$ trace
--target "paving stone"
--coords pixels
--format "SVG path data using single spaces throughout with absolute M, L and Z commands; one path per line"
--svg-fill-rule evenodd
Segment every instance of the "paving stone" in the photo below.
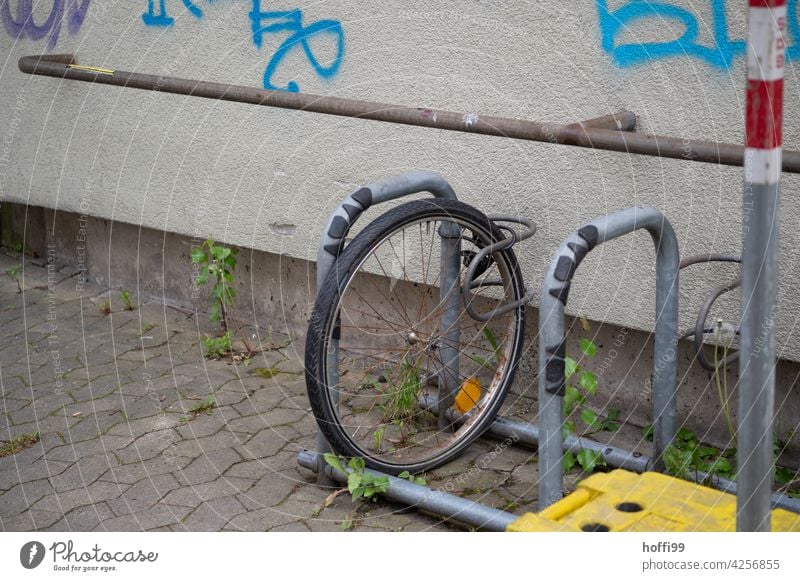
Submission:
M 252 510 L 232 518 L 223 530 L 254 531 L 266 531 L 277 526 L 294 522 L 298 520 L 296 516 L 284 513 L 280 509 L 266 508 L 256 510 Z
M 246 436 L 237 434 L 223 429 L 212 436 L 203 437 L 179 441 L 175 444 L 174 451 L 178 455 L 195 457 L 222 449 L 235 447 L 244 443 Z
M 298 522 L 290 523 L 284 525 L 276 526 L 268 530 L 271 532 L 310 532 L 311 530 L 307 525 L 305 521 L 296 521 Z
M 70 464 L 65 462 L 51 461 L 44 459 L 28 464 L 19 464 L 14 468 L 0 471 L 0 490 L 7 490 L 19 483 L 21 483 L 43 479 L 58 475 L 68 468 Z
M 304 482 L 299 482 L 283 474 L 269 471 L 253 486 L 246 491 L 238 495 L 239 500 L 249 509 L 258 509 L 266 507 L 273 507 L 278 505 L 282 502 L 294 491 L 301 485 L 307 484 Z
M 162 430 L 167 430 L 181 426 L 181 414 L 156 414 L 150 417 L 131 420 L 125 420 L 112 426 L 107 432 L 113 435 L 120 435 L 124 436 L 129 435 L 137 438 L 146 434 Z
M 115 518 L 105 521 L 93 530 L 101 530 L 121 532 L 126 532 L 147 531 L 170 525 L 179 525 L 184 517 L 192 510 L 186 507 L 175 506 L 157 505 L 147 510 L 140 512 Z
M 182 439 L 195 439 L 213 435 L 218 433 L 223 430 L 227 431 L 231 431 L 230 424 L 230 416 L 225 414 L 220 409 L 215 409 L 211 415 L 205 414 L 201 414 L 185 423 L 178 426 L 177 431 Z
M 0 530 L 8 532 L 16 531 L 21 532 L 43 530 L 49 527 L 62 518 L 62 514 L 58 512 L 44 511 L 31 509 L 23 513 L 9 517 L 0 516 Z
M 97 481 L 87 487 L 66 492 L 53 494 L 46 496 L 33 505 L 32 508 L 43 510 L 59 512 L 65 514 L 77 507 L 100 502 L 119 497 L 129 486 L 122 484 L 101 481 Z
M 273 456 L 286 446 L 290 442 L 283 430 L 274 428 L 265 428 L 260 431 L 254 436 L 246 441 L 243 445 L 235 447 L 241 456 L 246 459 L 252 459 L 267 458 Z
M 113 466 L 117 465 L 116 458 L 109 454 L 101 453 L 81 458 L 59 474 L 54 476 L 49 479 L 56 492 L 64 492 L 80 488 L 84 488 L 93 483 Z
M 181 487 L 173 474 L 163 474 L 143 479 L 133 485 L 117 498 L 108 501 L 108 505 L 116 516 L 122 516 L 143 511 L 152 507 L 164 498 L 171 491 Z
M 247 510 L 235 497 L 225 497 L 203 502 L 183 520 L 183 525 L 190 531 L 218 531 L 223 529 L 229 521 L 238 515 L 245 513 Z
M 223 497 L 235 496 L 251 489 L 255 481 L 250 479 L 221 476 L 214 481 L 202 484 L 180 487 L 166 495 L 164 502 L 170 505 L 175 504 L 184 506 L 195 507 L 200 503 Z
M 109 411 L 98 411 L 87 415 L 73 416 L 69 416 L 71 420 L 75 420 L 67 427 L 56 430 L 62 433 L 67 441 L 76 442 L 82 442 L 91 439 L 96 439 L 110 431 L 110 429 L 125 422 L 124 418 L 118 409 Z M 111 434 L 116 436 L 130 437 L 130 434 Z
M 162 454 L 167 450 L 178 444 L 180 440 L 175 430 L 169 429 L 147 433 L 137 437 L 134 441 L 124 448 L 116 451 L 116 456 L 124 463 L 150 460 Z
M 171 456 L 167 454 L 163 454 L 156 458 L 145 462 L 135 462 L 128 464 L 112 467 L 108 472 L 101 476 L 100 480 L 128 484 L 134 484 L 142 479 L 168 473 L 176 473 L 190 464 L 193 458 L 178 456 Z
M 256 460 L 243 461 L 233 465 L 225 472 L 225 477 L 234 477 L 255 480 L 260 480 L 267 472 L 276 472 L 276 469 L 271 466 L 267 459 L 258 459 Z
M 224 449 L 209 453 L 194 459 L 191 463 L 175 475 L 181 484 L 186 485 L 195 485 L 210 482 L 217 479 L 228 469 L 236 463 L 241 461 L 242 459 L 236 451 L 232 449 Z
M 73 509 L 63 517 L 64 524 L 68 531 L 89 531 L 101 527 L 102 523 L 114 518 L 114 514 L 107 504 L 101 502 Z
M 26 511 L 29 507 L 45 496 L 56 492 L 48 479 L 40 479 L 23 482 L 16 485 L 1 495 L 0 496 L 0 517 L 7 517 L 14 516 Z

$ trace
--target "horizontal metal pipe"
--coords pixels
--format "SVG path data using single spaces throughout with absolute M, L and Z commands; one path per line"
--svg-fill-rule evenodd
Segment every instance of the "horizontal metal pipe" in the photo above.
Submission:
M 572 125 L 577 125 L 589 128 L 609 129 L 621 131 L 634 131 L 637 124 L 637 118 L 635 113 L 628 111 L 622 111 L 617 113 L 603 116 L 582 121 Z
M 582 449 L 587 449 L 599 452 L 609 466 L 626 469 L 637 472 L 643 472 L 652 469 L 652 459 L 648 456 L 639 453 L 635 453 L 613 446 L 603 444 L 587 438 L 579 437 L 571 434 L 565 437 L 564 449 L 576 453 Z M 540 429 L 534 424 L 521 422 L 498 417 L 487 430 L 486 434 L 499 439 L 505 439 L 510 438 L 528 447 L 538 448 Z M 436 398 L 428 394 L 424 394 L 419 399 L 420 407 L 436 415 L 438 409 Z M 459 416 L 451 408 L 448 412 L 448 420 L 452 423 L 459 423 Z
M 389 486 L 385 495 L 388 499 L 444 517 L 453 519 L 479 530 L 498 532 L 502 532 L 519 517 L 511 513 L 496 509 L 438 490 L 419 485 L 403 479 L 370 470 L 365 470 L 374 475 L 388 478 Z M 299 465 L 316 472 L 318 466 L 323 466 L 327 476 L 341 483 L 347 483 L 347 475 L 326 464 L 317 453 L 305 450 L 299 453 L 298 458 Z
M 650 456 L 631 452 L 617 447 L 604 445 L 595 441 L 570 434 L 565 439 L 564 448 L 574 453 L 582 448 L 598 451 L 609 466 L 641 473 L 652 469 L 653 461 Z M 538 448 L 539 430 L 537 425 L 498 417 L 486 431 L 487 435 L 500 439 L 510 438 L 527 447 Z M 721 477 L 703 472 L 691 471 L 688 476 L 691 481 L 711 487 L 721 491 L 736 494 L 737 486 L 735 482 Z M 800 514 L 800 499 L 795 498 L 775 491 L 772 495 L 772 508 L 780 508 Z M 419 403 L 422 408 L 432 413 L 437 413 L 436 398 L 426 394 L 420 397 Z M 457 414 L 450 409 L 451 422 L 458 423 Z
M 424 108 L 418 108 L 336 97 L 268 90 L 244 86 L 81 66 L 68 62 L 75 59 L 70 55 L 58 55 L 54 58 L 45 55 L 22 57 L 19 62 L 20 71 L 31 74 L 222 100 L 408 125 L 596 149 L 733 166 L 743 166 L 744 147 L 740 145 L 640 134 L 576 124 L 565 125 Z M 800 173 L 800 152 L 785 150 L 783 154 L 783 172 Z

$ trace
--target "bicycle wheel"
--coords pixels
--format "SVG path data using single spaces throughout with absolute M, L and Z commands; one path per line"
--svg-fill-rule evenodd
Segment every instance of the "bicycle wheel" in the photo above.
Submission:
M 306 344 L 306 378 L 309 400 L 320 428 L 335 451 L 347 457 L 363 457 L 369 467 L 393 474 L 428 470 L 452 460 L 491 424 L 513 380 L 524 334 L 524 306 L 481 324 L 466 314 L 460 285 L 470 260 L 482 248 L 507 236 L 482 213 L 464 203 L 448 200 L 420 200 L 407 203 L 386 212 L 363 229 L 344 250 L 329 273 L 314 306 Z M 467 298 L 478 312 L 485 313 L 524 296 L 524 287 L 515 256 L 511 250 L 496 251 L 484 259 Z M 434 400 L 447 376 L 455 379 L 454 389 L 444 392 L 449 405 L 442 421 L 426 402 Z M 442 253 L 456 257 L 458 284 L 440 288 Z

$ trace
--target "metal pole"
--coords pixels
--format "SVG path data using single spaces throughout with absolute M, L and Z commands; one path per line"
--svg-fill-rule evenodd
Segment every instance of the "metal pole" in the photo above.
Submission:
M 654 469 L 655 463 L 651 456 L 633 452 L 614 446 L 600 443 L 590 439 L 570 434 L 563 439 L 564 451 L 578 452 L 584 448 L 599 453 L 608 466 L 640 473 Z M 535 449 L 538 448 L 540 429 L 534 424 L 498 417 L 486 431 L 485 435 L 502 440 L 510 438 L 515 444 Z M 689 471 L 688 480 L 736 495 L 737 483 L 719 476 L 699 471 Z M 771 507 L 780 508 L 800 514 L 800 499 L 776 492 L 771 495 Z M 427 394 L 420 397 L 419 402 L 421 407 L 433 413 L 439 413 L 436 399 Z M 448 412 L 452 422 L 457 423 L 461 421 L 456 412 L 451 408 Z
M 539 407 L 540 429 L 539 460 L 539 511 L 563 497 L 563 399 L 565 388 L 565 368 L 566 344 L 564 312 L 573 276 L 584 257 L 597 245 L 643 228 L 651 234 L 656 250 L 656 317 L 653 392 L 654 463 L 656 468 L 663 467 L 663 452 L 672 441 L 676 429 L 679 254 L 676 236 L 669 222 L 657 209 L 646 207 L 633 207 L 610 214 L 587 224 L 568 237 L 561 245 L 549 267 L 542 289 L 539 314 Z
M 742 312 L 739 397 L 737 531 L 769 531 L 771 527 L 770 499 L 774 466 L 772 447 L 774 405 L 775 335 L 777 260 L 778 201 L 781 160 L 784 51 L 784 34 L 787 14 L 785 0 L 749 0 L 747 67 L 745 179 L 743 201 Z
M 634 112 L 627 111 L 623 111 L 618 113 L 585 120 L 571 125 L 576 125 L 588 128 L 610 129 L 622 131 L 634 131 L 637 124 L 637 118 Z
M 409 107 L 351 99 L 267 90 L 243 86 L 75 65 L 73 55 L 23 56 L 19 62 L 19 69 L 26 73 L 74 80 L 259 105 L 447 130 L 596 149 L 724 165 L 743 166 L 744 147 L 739 145 L 633 133 L 611 129 L 602 129 L 579 123 L 565 125 L 450 111 Z M 800 151 L 785 151 L 783 157 L 783 171 L 800 174 Z
M 519 517 L 511 513 L 489 507 L 474 501 L 467 500 L 440 490 L 431 489 L 403 479 L 373 471 L 367 470 L 370 474 L 388 478 L 389 484 L 385 497 L 391 500 L 450 519 L 456 520 L 474 528 L 485 531 L 502 532 Z M 325 466 L 321 469 L 331 478 L 343 483 L 347 483 L 347 475 L 327 465 L 319 455 L 308 451 L 302 451 L 298 456 L 298 464 L 311 470 L 318 470 L 318 467 Z
M 442 339 L 439 346 L 439 351 L 442 362 L 442 368 L 439 374 L 438 389 L 438 424 L 440 429 L 447 430 L 452 425 L 446 412 L 453 404 L 460 386 L 459 377 L 460 333 L 459 320 L 461 300 L 459 275 L 461 263 L 461 230 L 456 223 L 448 222 L 440 225 L 439 234 L 441 241 L 440 272 L 440 303 L 443 310 L 440 325 L 440 335 Z

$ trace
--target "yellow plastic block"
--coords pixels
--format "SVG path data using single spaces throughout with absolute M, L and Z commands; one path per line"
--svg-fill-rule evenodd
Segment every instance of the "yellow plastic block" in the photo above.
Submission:
M 680 479 L 654 472 L 638 474 L 620 470 L 610 472 L 594 474 L 580 483 L 575 492 L 537 514 L 528 513 L 513 522 L 507 530 L 513 532 L 556 531 L 576 532 L 581 531 L 694 532 L 731 532 L 736 530 L 736 496 Z M 776 508 L 772 513 L 772 530 L 784 532 L 800 531 L 800 515 Z

